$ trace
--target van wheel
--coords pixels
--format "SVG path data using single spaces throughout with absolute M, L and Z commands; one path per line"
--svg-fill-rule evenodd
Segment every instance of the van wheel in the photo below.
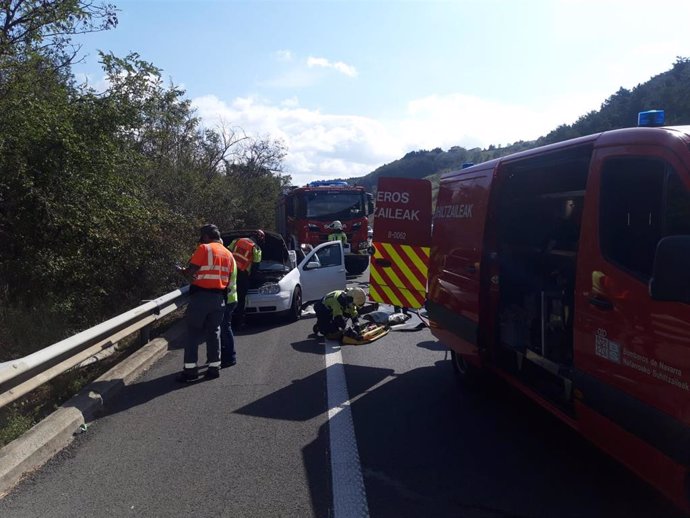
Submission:
M 463 356 L 452 350 L 451 351 L 451 360 L 457 379 L 462 385 L 469 386 L 475 386 L 479 380 L 480 376 L 480 371 L 475 367 L 469 364 Z
M 292 299 L 292 303 L 289 312 L 288 317 L 291 322 L 295 322 L 300 319 L 302 311 L 302 302 L 301 289 L 298 285 L 294 291 Z

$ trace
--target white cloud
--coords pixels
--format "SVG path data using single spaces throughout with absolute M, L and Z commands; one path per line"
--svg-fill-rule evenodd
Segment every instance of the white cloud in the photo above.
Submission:
M 355 67 L 339 61 L 333 62 L 325 58 L 312 57 L 310 56 L 307 60 L 307 66 L 310 68 L 318 67 L 325 68 L 330 68 L 350 77 L 356 77 L 358 73 Z
M 110 82 L 106 76 L 102 76 L 99 78 L 94 78 L 93 74 L 80 73 L 76 73 L 75 78 L 79 84 L 83 84 L 93 89 L 97 92 L 103 92 L 107 90 L 110 86 Z
M 365 175 L 385 162 L 399 158 L 405 151 L 400 142 L 396 141 L 383 124 L 371 118 L 349 115 L 324 114 L 317 110 L 311 110 L 294 105 L 276 105 L 257 98 L 239 98 L 226 102 L 212 95 L 193 99 L 193 105 L 208 126 L 213 127 L 221 120 L 235 127 L 240 127 L 250 135 L 267 135 L 284 140 L 288 148 L 285 171 L 292 175 L 294 183 L 301 184 L 314 179 L 359 176 Z
M 453 94 L 444 96 L 434 95 L 408 102 L 406 115 L 397 123 L 399 139 L 415 149 L 447 148 L 455 145 L 459 145 L 467 148 L 512 143 L 519 140 L 532 140 L 547 133 L 561 124 L 574 122 L 578 117 L 592 110 L 597 109 L 603 100 L 593 95 L 583 94 L 563 98 L 544 99 L 541 106 L 534 108 L 504 103 L 461 94 Z
M 281 106 L 288 108 L 295 108 L 299 106 L 299 100 L 297 97 L 293 96 L 293 97 L 281 101 Z
M 382 165 L 400 158 L 407 152 L 420 149 L 447 148 L 458 145 L 467 148 L 509 144 L 519 140 L 529 140 L 544 135 L 564 122 L 574 122 L 578 117 L 599 106 L 603 100 L 589 94 L 543 100 L 543 105 L 536 109 L 460 94 L 444 95 L 433 95 L 408 102 L 406 111 L 400 119 L 381 121 L 364 116 L 327 114 L 300 106 L 296 98 L 284 100 L 279 105 L 254 97 L 239 98 L 226 102 L 212 95 L 196 98 L 193 103 L 202 119 L 211 127 L 221 120 L 235 127 L 240 127 L 250 135 L 270 135 L 275 138 L 280 138 L 287 144 L 286 172 L 291 174 L 296 184 L 303 184 L 312 180 L 365 175 Z
M 292 61 L 293 57 L 292 52 L 289 50 L 279 50 L 274 53 L 276 57 L 279 61 L 289 62 Z
M 314 73 L 306 69 L 300 68 L 295 68 L 286 71 L 271 79 L 260 81 L 256 84 L 261 87 L 285 89 L 299 89 L 312 86 L 317 82 L 317 78 Z

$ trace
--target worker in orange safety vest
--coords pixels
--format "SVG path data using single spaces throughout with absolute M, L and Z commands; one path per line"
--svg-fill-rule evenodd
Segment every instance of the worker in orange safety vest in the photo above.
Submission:
M 237 280 L 237 305 L 233 313 L 233 324 L 236 329 L 241 328 L 245 323 L 245 314 L 246 296 L 249 288 L 251 272 L 253 265 L 260 263 L 262 259 L 262 252 L 261 247 L 265 242 L 265 233 L 259 229 L 252 233 L 252 237 L 243 237 L 233 240 L 228 247 L 234 256 L 238 271 Z
M 235 265 L 232 254 L 223 245 L 219 229 L 214 225 L 208 224 L 201 227 L 199 244 L 186 267 L 178 267 L 178 271 L 190 279 L 190 297 L 186 312 L 188 331 L 188 340 L 185 345 L 183 370 L 179 380 L 185 382 L 191 382 L 198 379 L 198 347 L 202 342 L 206 341 L 208 366 L 206 378 L 219 378 L 221 362 L 220 335 L 220 326 L 223 319 L 226 297 L 226 291 Z

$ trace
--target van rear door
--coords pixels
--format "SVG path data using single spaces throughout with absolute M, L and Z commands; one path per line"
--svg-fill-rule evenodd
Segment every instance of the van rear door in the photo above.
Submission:
M 419 308 L 423 306 L 426 296 L 429 249 L 431 234 L 431 185 L 429 180 L 386 177 L 379 179 L 374 216 L 374 243 L 375 253 L 370 265 L 370 297 L 376 301 L 408 308 Z
M 429 315 L 433 326 L 450 331 L 452 336 L 438 336 L 459 353 L 470 354 L 476 353 L 480 308 L 480 276 L 483 265 L 482 257 L 489 196 L 496 162 L 491 162 L 446 175 L 441 181 L 436 209 L 434 214 L 429 287 Z

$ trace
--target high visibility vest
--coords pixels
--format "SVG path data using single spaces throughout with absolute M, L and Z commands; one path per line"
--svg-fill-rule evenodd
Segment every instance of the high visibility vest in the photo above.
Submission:
M 322 303 L 330 310 L 333 318 L 338 316 L 351 317 L 356 317 L 358 313 L 355 304 L 342 304 L 339 297 L 344 294 L 344 290 L 336 290 L 329 293 L 322 299 Z
M 237 269 L 234 257 L 231 254 L 233 266 L 231 270 L 230 283 L 229 281 L 227 296 L 226 301 L 228 304 L 238 302 L 237 285 Z
M 339 240 L 343 242 L 343 244 L 347 244 L 347 237 L 345 233 L 341 231 L 340 231 L 332 233 L 328 237 L 328 241 L 337 241 Z
M 242 271 L 248 271 L 253 261 L 255 243 L 251 239 L 245 238 L 239 238 L 234 244 L 233 251 L 233 255 L 238 269 Z
M 192 281 L 192 285 L 207 289 L 223 290 L 228 286 L 234 263 L 232 255 L 221 243 L 213 242 L 206 244 L 200 244 L 192 257 L 190 263 L 200 266 Z

